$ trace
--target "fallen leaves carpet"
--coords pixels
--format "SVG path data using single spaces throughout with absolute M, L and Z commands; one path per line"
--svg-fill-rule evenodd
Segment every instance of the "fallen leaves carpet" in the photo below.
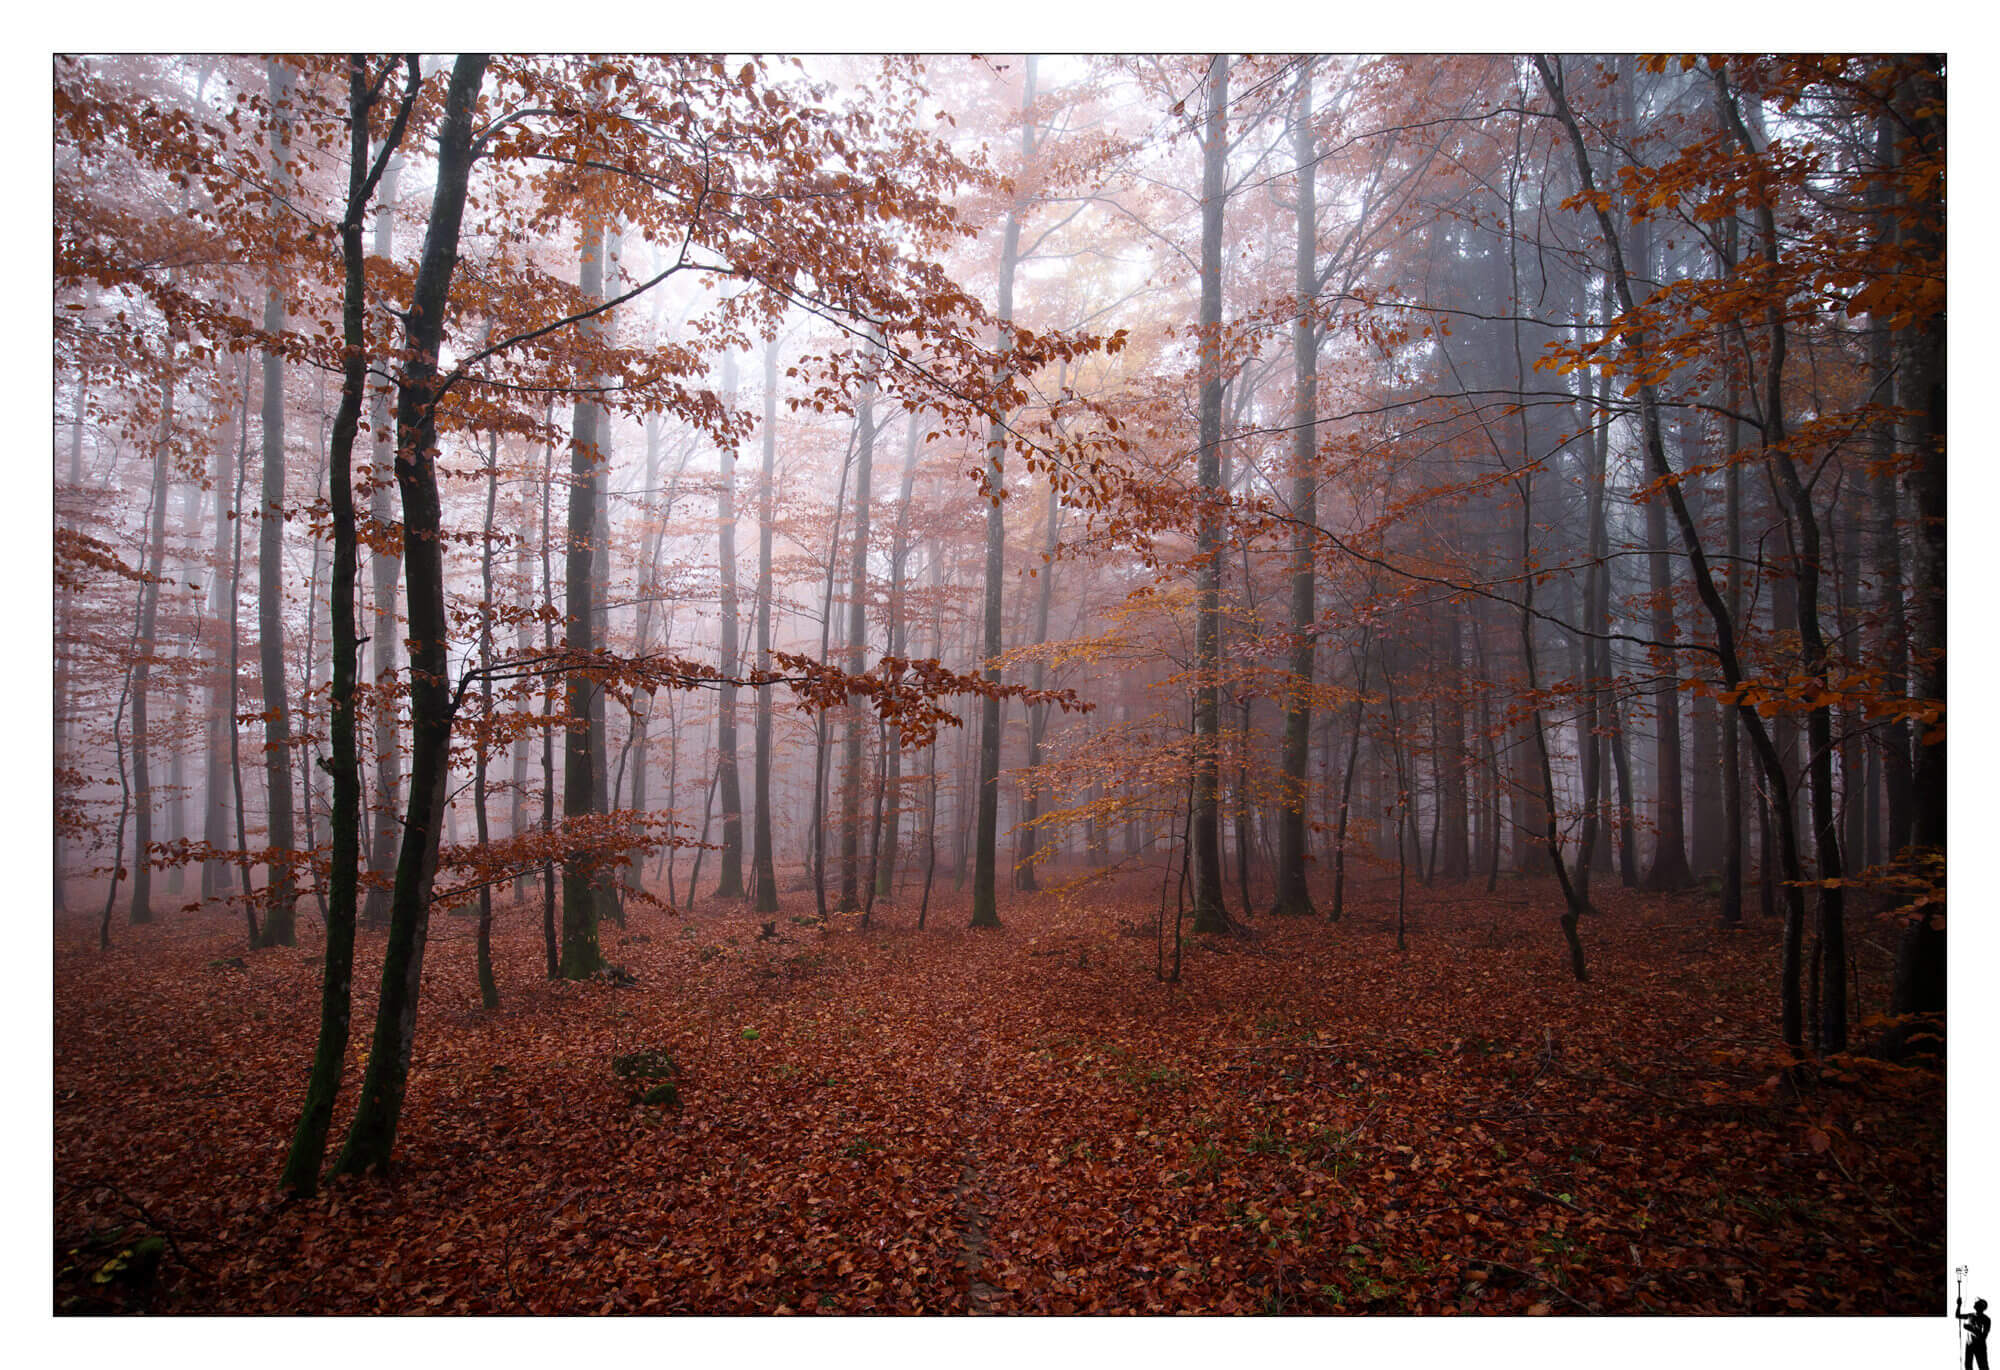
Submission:
M 495 957 L 503 1007 L 479 1009 L 470 918 L 435 917 L 394 1175 L 330 1183 L 311 1201 L 285 1202 L 275 1187 L 306 1080 L 317 1023 L 319 928 L 302 901 L 299 947 L 246 951 L 240 918 L 218 904 L 96 942 L 94 917 L 58 916 L 55 943 L 55 1309 L 68 1312 L 249 1313 L 1401 1312 L 1929 1314 L 1943 1264 L 1943 1079 L 1855 1054 L 1779 1077 L 1775 1024 L 1778 928 L 1718 929 L 1710 900 L 1606 891 L 1584 929 L 1591 980 L 1570 979 L 1548 881 L 1417 892 L 1405 952 L 1396 950 L 1392 884 L 1363 883 L 1342 922 L 1256 917 L 1237 935 L 1187 939 L 1180 984 L 1161 982 L 1157 877 L 1003 901 L 1000 932 L 971 933 L 964 898 L 940 893 L 918 932 L 915 894 L 822 928 L 803 920 L 810 896 L 793 895 L 767 939 L 759 915 L 706 900 L 690 915 L 635 909 L 602 943 L 635 984 L 544 979 L 539 899 L 497 907 Z M 383 935 L 363 932 L 357 953 L 353 1040 L 333 1141 L 337 1148 L 369 1045 Z M 1859 1019 L 1886 1003 L 1887 935 L 1869 927 L 1856 936 Z

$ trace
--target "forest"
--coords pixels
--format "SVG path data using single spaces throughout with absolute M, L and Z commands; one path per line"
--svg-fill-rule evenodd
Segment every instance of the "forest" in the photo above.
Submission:
M 1945 59 L 1911 55 L 1018 56 L 126 55 L 53 58 L 53 1310 L 59 1314 L 1936 1314 L 1945 1273 Z

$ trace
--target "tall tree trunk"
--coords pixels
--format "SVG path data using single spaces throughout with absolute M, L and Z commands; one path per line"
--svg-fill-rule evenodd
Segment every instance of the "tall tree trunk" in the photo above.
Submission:
M 491 838 L 487 800 L 487 775 L 493 723 L 493 620 L 496 607 L 493 586 L 493 542 L 498 483 L 498 434 L 488 432 L 486 505 L 481 546 L 481 604 L 479 654 L 481 674 L 481 724 L 475 739 L 474 803 L 477 840 L 482 850 L 488 847 Z M 501 1005 L 493 971 L 491 945 L 492 920 L 492 881 L 480 884 L 478 925 L 476 936 L 476 975 L 483 1008 L 493 1010 Z
M 542 691 L 541 756 L 542 798 L 540 825 L 546 840 L 553 831 L 556 799 L 554 753 L 557 683 L 553 678 L 545 678 Z M 560 940 L 557 918 L 558 890 L 557 865 L 551 856 L 545 855 L 541 876 L 543 903 L 543 926 L 546 976 L 552 980 L 560 976 Z M 544 447 L 544 472 L 541 487 L 540 520 L 541 605 L 553 608 L 551 501 L 554 482 L 552 442 Z M 542 650 L 545 656 L 554 655 L 556 644 L 553 622 L 544 617 Z
M 592 623 L 589 640 L 594 649 L 607 649 L 610 641 L 609 625 L 612 531 L 610 515 L 610 491 L 614 453 L 612 424 L 605 406 L 593 404 L 592 444 L 595 460 L 592 492 L 593 509 L 589 545 L 590 600 Z M 589 709 L 588 746 L 591 757 L 591 813 L 611 813 L 607 692 L 594 682 L 586 695 Z M 598 926 L 608 921 L 623 927 L 624 919 L 616 863 L 602 858 L 592 865 L 589 882 Z M 615 222 L 605 226 L 600 276 L 595 298 L 601 300 L 615 294 L 619 285 L 623 227 Z M 581 325 L 584 332 L 602 336 L 610 325 L 610 316 L 599 316 Z
M 134 855 L 129 919 L 132 924 L 147 924 L 154 918 L 150 906 L 152 793 L 149 762 L 149 688 L 152 659 L 156 654 L 159 590 L 163 574 L 172 427 L 175 409 L 176 367 L 173 355 L 174 341 L 170 333 L 166 345 L 161 385 L 161 417 L 156 432 L 147 528 L 146 579 L 141 588 L 130 680 L 132 777 L 131 784 L 134 824 Z M 122 858 L 122 844 L 113 848 L 114 864 Z
M 530 741 L 525 729 L 516 739 L 511 749 L 510 806 L 509 837 L 520 838 L 529 828 L 527 801 Z M 513 595 L 518 603 L 529 604 L 533 592 L 532 555 L 527 537 L 522 535 L 516 543 L 515 579 Z M 517 656 L 524 660 L 534 654 L 532 621 L 524 615 L 518 622 L 515 646 Z M 517 905 L 526 899 L 530 875 L 529 868 L 522 866 L 514 882 L 513 897 Z M 524 698 L 516 705 L 523 714 L 529 709 Z M 517 517 L 525 516 L 526 509 L 524 504 L 517 507 Z
M 1344 913 L 1346 857 L 1352 794 L 1356 773 L 1363 727 L 1370 660 L 1369 651 L 1371 628 L 1364 628 L 1360 647 L 1354 698 L 1352 706 L 1346 762 L 1344 767 L 1335 827 L 1332 898 L 1327 920 L 1338 921 Z
M 374 1032 L 357 1108 L 335 1171 L 353 1173 L 386 1169 L 393 1149 L 411 1061 L 424 951 L 449 769 L 451 711 L 441 516 L 435 460 L 437 364 L 472 160 L 472 118 L 487 62 L 485 54 L 461 54 L 454 64 L 437 139 L 437 175 L 428 230 L 405 318 L 405 357 L 398 379 L 396 474 L 402 501 L 405 579 L 410 613 L 412 746 L 409 792 Z
M 811 866 L 814 884 L 816 916 L 823 922 L 830 914 L 826 894 L 826 788 L 830 746 L 830 712 L 823 708 L 816 712 L 811 821 L 808 834 Z M 862 419 L 860 414 L 844 454 L 824 572 L 819 659 L 824 664 L 829 655 L 836 589 L 838 553 L 850 474 Z
M 1292 550 L 1291 629 L 1293 640 L 1281 761 L 1281 792 L 1274 914 L 1314 914 L 1306 873 L 1307 855 L 1306 809 L 1316 623 L 1315 527 L 1317 523 L 1317 356 L 1319 331 L 1312 313 L 1317 284 L 1316 156 L 1312 123 L 1312 66 L 1309 61 L 1301 70 L 1293 120 L 1293 151 L 1298 180 L 1295 214 L 1296 313 L 1293 321 L 1292 516 L 1296 521 Z M 1463 850 L 1463 816 L 1461 808 L 1458 850 Z
M 573 409 L 571 481 L 568 508 L 566 568 L 565 647 L 572 654 L 585 655 L 595 651 L 598 617 L 593 556 L 596 544 L 608 531 L 598 526 L 599 486 L 606 478 L 600 405 L 580 397 Z M 602 687 L 585 671 L 571 667 L 566 676 L 565 710 L 569 720 L 564 743 L 564 819 L 572 824 L 599 813 L 599 773 L 603 767 L 602 733 L 594 721 L 595 699 Z M 598 940 L 602 854 L 571 850 L 563 860 L 561 974 L 572 981 L 587 978 L 604 966 Z M 603 300 L 605 227 L 594 215 L 584 227 L 578 290 L 586 302 Z
M 309 858 L 307 868 L 312 876 L 314 897 L 323 923 L 326 915 L 326 883 L 315 868 L 317 847 L 315 812 L 318 789 L 310 742 L 313 732 L 312 706 L 315 662 L 319 631 L 318 608 L 320 597 L 321 569 L 324 563 L 323 542 L 315 537 L 311 545 L 313 563 L 307 586 L 307 615 L 303 642 L 297 735 L 304 744 L 304 758 L 298 768 L 300 787 L 301 852 Z M 323 423 L 323 458 L 313 475 L 312 488 L 318 489 L 325 474 Z
M 1029 893 L 1039 888 L 1035 872 L 1039 842 L 1040 780 L 1041 752 L 1052 705 L 1031 705 L 1028 711 L 1028 753 L 1023 779 L 1022 811 L 1016 851 L 1015 889 Z M 1047 520 L 1033 640 L 1037 647 L 1047 641 L 1060 521 L 1060 491 L 1051 481 L 1048 497 Z M 1038 658 L 1031 667 L 1031 687 L 1037 691 L 1045 687 L 1046 663 Z
M 1580 765 L 1584 807 L 1574 877 L 1580 896 L 1588 902 L 1589 885 L 1601 846 L 1608 854 L 1609 834 L 1604 831 L 1604 706 L 1610 683 L 1599 670 L 1599 636 L 1608 630 L 1609 618 L 1605 597 L 1604 560 L 1609 546 L 1605 517 L 1609 421 L 1605 416 L 1609 373 L 1598 367 L 1594 382 L 1597 394 L 1596 413 L 1591 412 L 1588 388 L 1579 399 L 1580 418 L 1591 430 L 1586 472 L 1586 562 L 1582 598 L 1582 634 L 1577 644 L 1578 678 L 1582 692 L 1581 709 Z
M 1657 491 L 1645 503 L 1644 516 L 1650 596 L 1650 633 L 1655 642 L 1670 645 L 1651 648 L 1654 677 L 1656 821 L 1654 858 L 1644 880 L 1646 889 L 1668 891 L 1683 889 L 1694 883 L 1686 854 L 1681 715 L 1677 659 L 1673 645 L 1680 635 L 1673 603 L 1673 573 L 1666 512 Z M 1642 219 L 1631 227 L 1632 254 L 1643 277 L 1653 274 L 1651 225 Z M 1627 127 L 1631 126 L 1632 81 L 1625 63 L 1621 65 L 1622 91 Z
M 854 495 L 854 526 L 848 577 L 848 610 L 846 671 L 857 676 L 867 669 L 866 609 L 869 581 L 867 562 L 871 531 L 872 463 L 875 440 L 873 360 L 871 356 L 869 380 L 864 381 L 857 405 L 857 434 Z M 841 824 L 841 872 L 837 911 L 852 911 L 862 908 L 860 854 L 862 841 L 860 807 L 864 788 L 863 763 L 868 722 L 865 711 L 850 698 L 845 712 Z
M 657 497 L 662 426 L 656 415 L 646 422 L 646 452 L 642 487 L 651 528 L 643 543 L 637 577 L 641 595 L 633 641 L 633 655 L 643 658 L 650 652 L 653 614 L 658 593 L 660 564 L 681 470 L 677 471 L 664 500 Z M 629 708 L 629 729 L 613 788 L 615 802 L 629 753 L 632 761 L 632 779 L 627 807 L 633 811 L 635 834 L 647 810 L 648 746 L 651 715 L 657 704 L 654 690 L 635 690 Z M 646 850 L 636 846 L 623 865 L 622 881 L 625 891 L 642 890 Z
M 1731 621 L 1740 622 L 1743 610 L 1744 568 L 1742 526 L 1742 472 L 1735 455 L 1741 443 L 1740 422 L 1737 416 L 1742 384 L 1734 348 L 1726 338 L 1719 344 L 1725 356 L 1723 445 L 1724 455 L 1725 551 L 1728 561 L 1725 583 L 1725 606 Z M 1744 803 L 1740 729 L 1733 709 L 1720 710 L 1723 793 L 1724 863 L 1720 918 L 1725 927 L 1741 923 L 1747 818 Z M 1723 272 L 1734 273 L 1739 225 L 1733 215 L 1723 224 Z
M 73 771 L 67 725 L 73 704 L 71 677 L 74 649 L 70 636 L 72 589 L 66 579 L 58 589 L 55 624 L 57 656 L 53 708 L 54 743 L 53 758 L 57 772 Z M 73 412 L 70 428 L 69 463 L 66 493 L 72 501 L 82 499 L 82 443 L 87 394 L 80 381 L 73 394 Z M 52 859 L 54 879 L 54 906 L 57 911 L 67 910 L 65 872 L 67 853 L 61 822 L 52 824 Z M 220 555 L 218 550 L 211 581 L 212 588 L 219 588 Z M 207 876 L 211 863 L 204 863 L 204 898 L 212 897 Z M 218 444 L 219 461 L 226 461 L 227 435 Z M 59 775 L 56 782 L 58 802 L 68 782 Z M 217 480 L 218 499 L 226 475 Z M 218 518 L 217 541 L 224 535 Z M 215 728 L 211 718 L 210 733 L 212 738 Z
M 245 356 L 241 396 L 235 427 L 236 453 L 232 462 L 227 436 L 215 446 L 213 482 L 215 522 L 208 615 L 212 624 L 209 700 L 206 719 L 204 842 L 213 851 L 230 846 L 229 741 L 237 726 L 234 717 L 234 682 L 229 678 L 231 646 L 227 639 L 230 610 L 238 595 L 233 571 L 228 570 L 229 542 L 240 519 L 230 518 L 230 488 L 235 479 L 232 465 L 241 463 L 246 453 L 248 428 L 249 362 Z M 218 857 L 202 863 L 201 890 L 203 899 L 220 898 L 229 888 L 229 864 Z
M 1194 931 L 1198 934 L 1228 931 L 1230 922 L 1223 898 L 1219 793 L 1219 709 L 1220 595 L 1222 542 L 1220 461 L 1224 373 L 1222 361 L 1222 245 L 1226 191 L 1229 57 L 1219 54 L 1211 58 L 1204 132 L 1199 324 L 1199 448 L 1197 484 L 1202 503 L 1197 538 L 1196 684 L 1193 723 L 1193 788 L 1191 808 Z
M 1000 927 L 996 891 L 1000 762 L 1002 743 L 1002 702 L 996 695 L 982 699 L 977 778 L 977 813 L 971 927 Z M 1004 468 L 1006 430 L 1003 415 L 995 412 L 988 431 L 986 480 L 989 484 L 983 594 L 983 676 L 991 685 L 1000 683 L 999 658 L 1003 649 L 1004 531 Z M 996 390 L 1011 383 L 1015 275 L 1019 257 L 1021 221 L 1028 206 L 1018 191 L 1004 218 L 997 298 Z M 1020 174 L 1026 175 L 1034 159 L 1037 142 L 1033 113 L 1038 65 L 1035 55 L 1026 57 L 1021 108 Z
M 758 569 L 756 589 L 756 666 L 759 673 L 769 672 L 771 661 L 771 625 L 773 526 L 779 343 L 774 339 L 767 341 L 763 354 L 763 403 L 758 518 Z M 776 913 L 779 907 L 774 862 L 771 798 L 773 715 L 772 687 L 768 684 L 757 686 L 755 722 L 755 809 L 753 817 L 752 860 L 755 912 Z
M 390 387 L 378 387 L 372 396 L 369 422 L 373 443 L 370 476 L 370 517 L 376 537 L 370 543 L 372 618 L 369 644 L 373 683 L 373 745 L 376 779 L 375 814 L 368 869 L 379 880 L 369 886 L 361 917 L 366 926 L 379 929 L 388 923 L 398 840 L 397 816 L 401 792 L 401 752 L 397 679 L 401 635 L 397 605 L 401 572 L 400 539 L 394 498 L 396 437 L 390 415 Z M 370 253 L 385 260 L 393 259 L 396 201 L 403 157 L 393 152 L 382 176 Z
M 722 844 L 719 881 L 714 895 L 719 899 L 739 899 L 744 895 L 742 802 L 738 760 L 735 677 L 739 674 L 739 620 L 736 557 L 735 448 L 732 442 L 721 450 L 718 499 L 718 557 L 720 573 L 721 673 L 717 707 L 719 785 L 722 808 Z M 723 408 L 733 413 L 737 398 L 738 366 L 735 353 L 729 350 L 722 359 Z
M 365 286 L 361 217 L 371 190 L 368 151 L 369 73 L 364 55 L 349 56 L 349 187 L 340 233 L 343 267 L 343 381 L 328 456 L 328 489 L 333 538 L 331 607 L 332 665 L 329 724 L 333 794 L 330 871 L 318 1041 L 299 1122 L 288 1153 L 281 1183 L 293 1195 L 308 1196 L 316 1189 L 348 1045 L 361 838 L 361 791 L 356 722 L 358 627 L 356 612 L 357 534 L 351 468 L 366 381 Z M 422 80 L 417 57 L 406 58 L 408 85 L 387 140 L 392 148 L 399 142 Z
M 284 666 L 282 543 L 285 518 L 285 406 L 283 358 L 276 347 L 266 344 L 262 354 L 262 475 L 259 526 L 259 650 L 265 721 L 264 757 L 267 783 L 267 844 L 271 852 L 262 945 L 294 945 L 295 880 L 289 858 L 294 849 L 291 734 Z M 266 68 L 275 115 L 272 175 L 278 194 L 284 195 L 291 181 L 284 162 L 288 154 L 289 121 L 285 113 L 293 78 L 289 69 L 274 61 Z M 286 302 L 282 283 L 274 278 L 266 286 L 262 324 L 265 334 L 275 336 L 286 327 Z
M 1434 854 L 1434 862 L 1447 880 L 1463 880 L 1469 876 L 1467 765 L 1465 689 L 1461 635 L 1462 615 L 1452 608 L 1441 626 L 1445 642 L 1444 664 L 1449 673 L 1447 689 L 1442 711 L 1443 733 L 1438 750 L 1440 785 L 1441 852 Z
M 904 581 L 908 553 L 911 505 L 917 460 L 923 433 L 916 414 L 909 414 L 905 436 L 905 451 L 892 544 L 889 597 L 889 654 L 899 658 L 906 654 L 908 609 Z M 875 892 L 878 897 L 892 896 L 897 862 L 902 801 L 901 743 L 899 734 L 892 731 L 884 734 L 887 808 L 876 856 L 877 874 Z

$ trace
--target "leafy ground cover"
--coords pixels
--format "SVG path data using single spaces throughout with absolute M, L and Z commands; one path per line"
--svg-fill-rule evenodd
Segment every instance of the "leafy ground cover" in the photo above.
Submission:
M 334 1182 L 311 1202 L 283 1202 L 275 1185 L 304 1085 L 317 1018 L 317 929 L 304 913 L 299 948 L 243 951 L 240 920 L 220 907 L 117 933 L 118 945 L 99 953 L 92 919 L 58 918 L 55 944 L 54 1307 L 69 1312 L 1249 1312 L 1930 1314 L 1943 1262 L 1943 1080 L 1849 1056 L 1782 1078 L 1772 1051 L 1777 927 L 1719 931 L 1707 900 L 1604 891 L 1585 929 L 1592 980 L 1570 979 L 1546 881 L 1416 891 L 1407 952 L 1397 952 L 1386 887 L 1366 886 L 1343 923 L 1256 918 L 1242 935 L 1188 941 L 1181 984 L 1155 980 L 1158 884 L 1139 880 L 1003 905 L 1004 930 L 974 935 L 949 896 L 918 933 L 913 902 L 821 928 L 784 914 L 766 939 L 757 915 L 711 905 L 686 916 L 639 910 L 603 941 L 636 984 L 545 981 L 536 906 L 501 909 L 494 950 L 504 1007 L 479 1010 L 470 918 L 435 917 L 397 1171 L 389 1181 Z M 362 936 L 348 1105 L 367 1047 L 381 942 Z M 1884 937 L 1861 936 L 1855 978 L 1864 1014 L 1886 1003 Z

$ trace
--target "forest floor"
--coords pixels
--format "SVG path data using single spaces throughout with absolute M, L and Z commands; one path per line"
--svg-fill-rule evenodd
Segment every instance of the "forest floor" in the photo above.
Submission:
M 965 899 L 942 888 L 920 933 L 914 896 L 821 928 L 801 921 L 811 894 L 788 894 L 774 940 L 759 940 L 760 916 L 704 898 L 692 915 L 639 910 L 602 940 L 636 985 L 545 980 L 538 899 L 496 905 L 497 1012 L 478 1008 L 472 918 L 434 917 L 396 1173 L 286 1203 L 275 1187 L 314 1050 L 321 938 L 304 900 L 298 948 L 245 951 L 241 918 L 218 905 L 114 933 L 101 953 L 91 915 L 56 918 L 54 981 L 55 1310 L 190 1313 L 1422 1312 L 1931 1314 L 1944 1263 L 1943 1080 L 1851 1056 L 1782 1076 L 1774 1048 L 1779 929 L 1763 919 L 1724 933 L 1709 899 L 1599 890 L 1601 915 L 1585 922 L 1590 981 L 1570 978 L 1549 880 L 1413 888 L 1407 951 L 1396 948 L 1392 881 L 1361 881 L 1341 923 L 1257 916 L 1240 935 L 1187 939 L 1180 984 L 1157 979 L 1158 874 L 1061 894 L 1003 897 L 1001 932 L 968 932 Z M 364 932 L 357 954 L 354 1039 L 332 1143 L 338 1147 L 369 1043 L 383 937 Z M 1889 930 L 1856 927 L 1861 1014 L 1884 1008 Z M 663 1075 L 620 1076 L 613 1060 L 649 1050 L 671 1057 L 678 1107 L 633 1101 Z

